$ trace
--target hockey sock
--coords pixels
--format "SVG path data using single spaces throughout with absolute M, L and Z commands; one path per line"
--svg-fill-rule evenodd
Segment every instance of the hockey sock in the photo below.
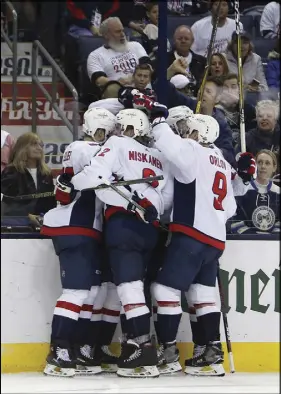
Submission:
M 200 343 L 195 342 L 200 345 L 204 345 L 214 341 L 220 341 L 220 321 L 221 315 L 220 311 L 215 312 L 215 311 L 208 313 L 201 314 L 200 312 L 200 308 L 196 310 L 196 314 L 198 325 L 200 328 L 202 335 L 202 337 Z M 217 307 L 214 308 L 218 309 Z M 204 341 L 203 339 L 204 336 Z
M 107 287 L 107 294 L 102 311 L 102 315 L 101 330 L 100 336 L 98 342 L 101 345 L 109 345 L 112 341 L 117 325 L 120 319 L 121 302 L 120 302 L 116 287 L 112 282 L 108 282 Z
M 122 333 L 122 342 L 125 342 L 128 338 L 127 322 L 125 313 L 122 307 L 120 317 L 120 321 Z
M 189 307 L 188 310 L 190 321 L 191 328 L 192 334 L 192 339 L 194 344 L 200 344 L 204 343 L 205 338 L 204 334 L 204 330 L 202 328 L 202 324 L 197 322 L 196 311 L 194 307 Z
M 100 286 L 92 286 L 92 287 L 87 298 L 84 302 L 81 309 L 77 326 L 76 331 L 74 335 L 74 339 L 75 343 L 80 345 L 87 344 L 94 345 L 95 341 L 99 334 L 100 326 L 99 322 L 92 322 L 92 316 L 93 306 L 98 293 L 100 290 Z
M 158 333 L 157 333 L 159 341 L 162 343 L 172 343 L 176 341 L 176 338 L 182 314 L 183 313 L 168 314 L 168 310 L 166 309 L 171 309 L 172 310 L 176 308 L 167 308 L 169 307 L 162 308 L 158 305 L 157 325 L 158 329 Z M 164 309 L 166 310 L 165 313 L 161 313 L 165 310 Z M 176 311 L 171 311 L 174 312 Z
M 55 308 L 52 322 L 51 343 L 63 343 L 67 342 L 71 344 L 73 341 L 77 326 L 77 324 L 83 302 L 87 297 L 89 292 L 86 290 L 76 290 L 64 289 L 62 294 L 57 301 Z

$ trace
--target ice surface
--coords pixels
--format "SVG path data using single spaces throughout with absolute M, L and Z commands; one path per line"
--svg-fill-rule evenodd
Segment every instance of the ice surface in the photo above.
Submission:
M 224 377 L 190 377 L 186 375 L 180 374 L 176 376 L 162 376 L 159 378 L 149 379 L 141 379 L 119 378 L 114 375 L 106 375 L 69 378 L 48 377 L 38 373 L 23 373 L 19 374 L 1 374 L 1 393 L 60 393 L 156 393 L 279 393 L 279 373 L 242 373 L 228 374 Z

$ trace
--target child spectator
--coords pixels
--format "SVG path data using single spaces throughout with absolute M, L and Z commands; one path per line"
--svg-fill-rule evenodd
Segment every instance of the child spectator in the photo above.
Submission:
M 143 30 L 143 34 L 147 35 L 147 40 L 144 40 L 144 44 L 143 42 L 144 47 L 149 55 L 149 56 L 152 61 L 155 60 L 158 48 L 158 24 L 159 8 L 157 3 L 153 2 L 150 2 L 146 4 L 146 10 L 147 10 L 146 14 L 148 19 L 148 23 Z M 171 46 L 169 41 L 167 38 L 167 51 L 170 52 L 171 50 Z
M 264 149 L 259 152 L 256 156 L 257 168 L 257 178 L 251 182 L 249 189 L 245 195 L 236 198 L 237 202 L 237 212 L 234 220 L 231 225 L 232 233 L 241 234 L 253 234 L 276 233 L 280 233 L 280 216 L 279 212 L 280 200 L 280 188 L 272 182 L 272 175 L 276 172 L 277 164 L 277 159 L 274 153 L 271 151 Z
M 18 196 L 37 193 L 50 192 L 54 190 L 53 178 L 50 170 L 47 166 L 44 161 L 43 144 L 37 134 L 30 132 L 22 135 L 18 138 L 12 150 L 10 157 L 8 166 L 3 171 L 1 175 L 1 190 L 4 195 L 2 201 L 2 216 L 26 216 L 30 214 L 38 215 L 46 212 L 57 205 L 54 197 L 50 197 L 38 199 L 32 199 L 17 201 L 4 196 Z

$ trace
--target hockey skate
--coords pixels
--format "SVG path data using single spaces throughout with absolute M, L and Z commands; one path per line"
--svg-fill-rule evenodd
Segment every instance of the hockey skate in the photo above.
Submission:
M 139 345 L 132 340 L 128 340 L 128 342 L 122 345 L 121 357 L 119 357 L 117 375 L 123 377 L 137 378 L 158 377 L 159 373 L 157 366 L 157 352 L 155 347 L 149 343 Z
M 84 345 L 77 345 L 75 348 L 75 359 L 76 365 L 75 374 L 78 375 L 94 375 L 102 372 L 101 364 L 100 362 L 100 358 L 95 357 L 95 348 L 92 346 L 86 344 Z
M 69 377 L 73 377 L 75 374 L 75 368 L 76 366 L 71 350 L 68 348 L 61 347 L 57 345 L 51 345 L 49 353 L 46 360 L 46 365 L 43 373 L 50 376 Z
M 118 365 L 117 367 L 119 357 L 111 352 L 111 351 L 108 346 L 104 345 L 105 346 L 96 346 L 95 353 L 95 357 L 100 360 L 100 364 L 102 369 L 102 372 L 111 373 L 116 373 L 118 368 Z
M 159 372 L 161 375 L 172 374 L 183 370 L 179 362 L 179 351 L 176 346 L 176 344 L 172 344 L 166 345 L 160 344 L 158 349 L 157 351 L 158 361 L 158 365 L 157 365 Z
M 224 355 L 221 343 L 217 342 L 213 342 L 203 346 L 195 345 L 193 357 L 185 361 L 185 373 L 190 375 L 197 376 L 225 376 L 225 371 L 223 365 L 224 359 Z

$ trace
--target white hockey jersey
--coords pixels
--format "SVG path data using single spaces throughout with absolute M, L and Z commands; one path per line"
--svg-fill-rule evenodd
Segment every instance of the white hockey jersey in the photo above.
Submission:
M 220 150 L 214 146 L 213 148 L 201 146 L 199 143 L 189 139 L 183 139 L 179 136 L 174 134 L 167 123 L 160 123 L 153 126 L 153 132 L 156 147 L 162 152 L 171 163 L 171 172 L 174 177 L 174 192 L 173 215 L 170 230 L 173 232 L 180 232 L 219 249 L 224 251 L 226 236 L 226 221 L 236 213 L 236 202 L 234 196 L 231 178 L 231 167 L 224 158 Z
M 83 235 L 92 237 L 97 239 L 101 239 L 101 234 L 103 219 L 103 208 L 104 204 L 97 198 L 94 191 L 86 191 L 78 193 L 74 201 L 68 205 L 59 205 L 45 214 L 41 231 L 42 234 L 50 236 L 65 235 Z M 75 141 L 68 146 L 65 150 L 62 163 L 64 172 L 73 175 L 78 173 L 83 170 L 84 166 L 89 165 L 92 157 L 102 149 L 100 145 L 96 143 L 88 141 Z
M 76 190 L 80 190 L 92 186 L 96 186 L 103 183 L 103 179 L 114 181 L 113 174 L 117 180 L 127 180 L 159 175 L 163 175 L 165 179 L 149 184 L 145 183 L 132 185 L 130 188 L 120 187 L 120 190 L 130 197 L 135 190 L 141 197 L 146 197 L 157 209 L 159 216 L 167 209 L 171 206 L 173 197 L 173 181 L 169 174 L 169 164 L 162 153 L 155 149 L 144 146 L 132 138 L 124 137 L 112 136 L 104 145 L 102 150 L 91 161 L 91 165 L 84 168 L 84 170 L 72 178 L 72 182 Z M 128 202 L 121 196 L 110 188 L 96 191 L 97 195 L 105 204 L 115 207 L 127 208 Z

